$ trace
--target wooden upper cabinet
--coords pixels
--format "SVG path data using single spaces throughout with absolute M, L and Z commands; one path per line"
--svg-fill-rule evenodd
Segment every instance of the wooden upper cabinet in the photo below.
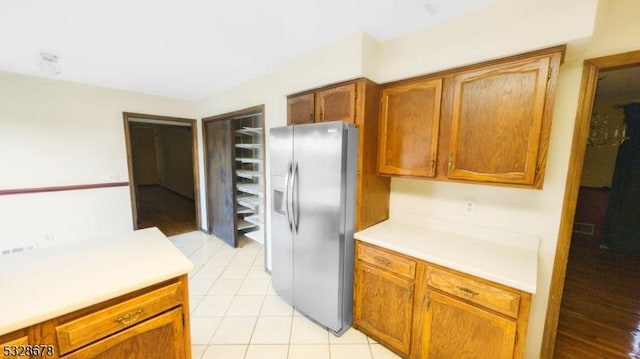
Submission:
M 309 93 L 287 98 L 287 114 L 288 124 L 291 125 L 311 123 L 315 122 L 314 119 L 314 93 Z
M 550 113 L 545 113 L 549 95 L 548 84 L 553 72 L 557 73 L 558 60 L 554 62 L 555 71 L 552 67 L 550 55 L 531 59 L 524 59 L 455 74 L 453 78 L 453 104 L 451 112 L 451 126 L 447 178 L 473 181 L 530 185 L 534 185 L 537 171 L 544 167 L 549 133 Z
M 402 255 L 396 254 L 361 242 L 356 240 L 355 256 L 356 260 L 355 267 L 354 300 L 354 326 L 362 330 L 393 348 L 397 352 L 406 355 L 410 354 L 413 319 L 414 293 L 416 270 L 416 261 Z
M 433 79 L 413 83 L 396 85 L 382 89 L 379 139 L 378 170 L 380 174 L 419 177 L 434 177 L 436 172 L 436 158 L 438 146 L 438 139 L 442 86 L 442 79 Z
M 318 91 L 316 94 L 316 122 L 320 122 L 341 121 L 351 123 L 355 123 L 356 107 L 356 83 L 349 84 Z

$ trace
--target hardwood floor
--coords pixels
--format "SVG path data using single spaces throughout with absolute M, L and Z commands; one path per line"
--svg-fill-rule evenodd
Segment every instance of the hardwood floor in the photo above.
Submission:
M 601 359 L 606 358 L 640 358 L 640 285 L 640 257 L 626 256 L 602 249 L 595 243 L 577 239 L 572 241 L 560 314 L 554 357 L 561 358 Z
M 158 227 L 166 236 L 169 236 L 194 231 L 198 229 L 195 220 L 195 204 L 193 200 L 156 185 L 149 186 L 139 186 L 137 191 L 138 209 L 138 228 Z

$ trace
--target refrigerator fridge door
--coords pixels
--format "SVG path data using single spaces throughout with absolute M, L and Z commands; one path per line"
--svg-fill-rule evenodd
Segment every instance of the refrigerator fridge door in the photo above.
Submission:
M 290 194 L 293 165 L 293 127 L 287 127 L 271 128 L 269 141 L 270 151 L 271 181 L 271 196 L 272 200 L 271 211 L 271 232 L 272 236 L 271 253 L 272 262 L 271 269 L 273 288 L 288 304 L 293 305 L 293 226 L 291 218 L 291 192 Z
M 292 214 L 294 226 L 294 284 L 294 301 L 296 309 L 333 331 L 340 334 L 350 326 L 352 281 L 346 281 L 345 277 L 351 278 L 353 270 L 351 263 L 353 255 L 353 220 L 355 209 L 354 197 L 348 194 L 355 194 L 355 175 L 357 143 L 357 130 L 340 122 L 329 122 L 317 124 L 294 126 L 294 158 L 292 188 Z M 350 296 L 345 304 L 344 296 Z M 349 140 L 353 141 L 352 146 L 348 146 Z M 347 169 L 351 171 L 351 175 L 347 175 Z

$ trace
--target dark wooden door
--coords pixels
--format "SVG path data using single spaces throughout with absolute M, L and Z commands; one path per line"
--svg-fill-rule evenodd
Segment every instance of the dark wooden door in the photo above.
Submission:
M 231 120 L 213 120 L 204 122 L 204 137 L 206 153 L 206 165 L 207 211 L 209 232 L 223 240 L 233 247 L 237 247 L 236 224 L 234 193 L 235 189 L 234 176 L 235 167 L 234 160 L 234 145 L 233 126 Z

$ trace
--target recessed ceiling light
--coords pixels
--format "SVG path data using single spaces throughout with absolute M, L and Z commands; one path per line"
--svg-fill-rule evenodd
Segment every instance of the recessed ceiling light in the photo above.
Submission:
M 58 56 L 54 54 L 45 52 L 40 52 L 39 57 L 38 63 L 40 70 L 49 75 L 59 75 L 61 72 L 61 70 L 58 62 L 59 60 Z

